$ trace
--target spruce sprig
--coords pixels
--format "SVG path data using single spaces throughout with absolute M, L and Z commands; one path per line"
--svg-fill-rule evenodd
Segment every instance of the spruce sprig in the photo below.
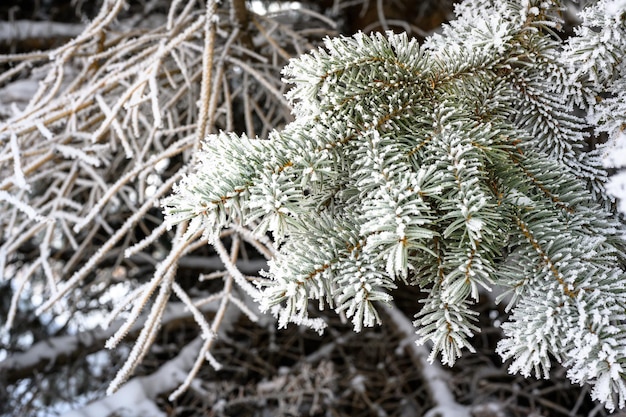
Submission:
M 192 219 L 213 239 L 232 223 L 255 226 L 257 233 L 271 232 L 280 252 L 272 262 L 259 301 L 263 309 L 275 312 L 281 325 L 307 322 L 309 299 L 347 314 L 356 330 L 381 322 L 375 305 L 390 300 L 398 279 L 421 287 L 427 295 L 414 323 L 422 342 L 432 342 L 431 359 L 440 353 L 443 362 L 452 365 L 478 330 L 473 304 L 495 285 L 509 288 L 511 316 L 497 351 L 505 358 L 513 358 L 510 371 L 547 376 L 551 356 L 568 367 L 571 380 L 594 385 L 592 395 L 610 407 L 626 405 L 623 364 L 626 360 L 625 327 L 624 252 L 621 224 L 608 209 L 596 202 L 588 186 L 591 171 L 581 166 L 586 123 L 571 111 L 585 93 L 568 82 L 571 70 L 557 58 L 561 44 L 545 29 L 555 26 L 554 10 L 539 2 L 502 2 L 472 1 L 459 7 L 459 19 L 421 47 L 407 36 L 389 33 L 327 39 L 324 47 L 292 61 L 284 71 L 296 120 L 264 141 L 225 133 L 209 136 L 199 156 L 200 165 L 180 183 L 165 205 L 170 222 Z

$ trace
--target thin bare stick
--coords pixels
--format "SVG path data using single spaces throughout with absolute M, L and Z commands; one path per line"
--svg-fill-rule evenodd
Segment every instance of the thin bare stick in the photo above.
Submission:
M 207 0 L 204 31 L 205 40 L 202 64 L 203 72 L 201 84 L 200 103 L 198 117 L 198 123 L 195 143 L 193 149 L 198 150 L 202 139 L 206 136 L 207 130 L 208 112 L 211 93 L 213 62 L 213 57 L 215 45 L 215 37 L 217 13 L 217 4 L 215 0 Z

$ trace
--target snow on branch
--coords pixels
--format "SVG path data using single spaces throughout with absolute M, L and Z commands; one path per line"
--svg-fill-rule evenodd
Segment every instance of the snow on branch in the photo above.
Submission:
M 26 351 L 12 356 L 0 362 L 0 371 L 8 383 L 31 375 L 37 370 L 43 369 L 52 364 L 58 365 L 69 362 L 75 355 L 95 352 L 102 349 L 106 340 L 113 335 L 122 324 L 122 320 L 118 320 L 105 328 L 98 327 L 92 330 L 86 330 L 73 335 L 60 336 L 37 342 Z M 163 325 L 185 318 L 190 317 L 191 313 L 183 303 L 170 303 L 165 310 L 162 320 Z M 145 322 L 145 316 L 141 316 L 129 330 L 129 334 L 136 334 L 142 329 Z M 202 309 L 205 313 L 216 309 L 214 304 L 204 304 Z
M 85 27 L 83 24 L 73 24 L 53 22 L 44 22 L 24 20 L 15 20 L 17 21 L 6 22 L 0 25 L 0 42 L 6 43 L 31 39 L 54 38 L 72 38 L 82 33 Z
M 100 417 L 104 415 L 111 415 L 117 412 L 130 412 L 136 415 L 166 416 L 155 404 L 155 400 L 158 395 L 166 393 L 176 388 L 185 378 L 192 366 L 194 357 L 202 344 L 202 339 L 198 337 L 182 348 L 177 356 L 164 364 L 154 373 L 146 376 L 136 377 L 127 382 L 115 393 L 95 401 L 80 409 L 65 413 L 62 417 Z

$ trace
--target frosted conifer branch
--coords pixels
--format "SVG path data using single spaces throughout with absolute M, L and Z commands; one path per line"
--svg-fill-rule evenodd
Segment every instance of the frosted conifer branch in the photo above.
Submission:
M 229 226 L 251 227 L 259 237 L 269 232 L 279 252 L 271 259 L 259 299 L 261 309 L 275 314 L 280 326 L 310 321 L 308 303 L 313 300 L 351 318 L 355 331 L 378 323 L 377 304 L 389 302 L 397 279 L 422 287 L 427 296 L 414 324 L 422 342 L 433 342 L 430 360 L 441 353 L 442 361 L 451 366 L 465 348 L 472 351 L 471 339 L 478 330 L 473 307 L 482 291 L 494 285 L 509 287 L 515 296 L 498 353 L 512 360 L 510 371 L 545 376 L 549 371 L 551 357 L 567 366 L 571 380 L 592 385 L 592 395 L 611 409 L 625 406 L 624 370 L 626 330 L 624 290 L 624 227 L 603 196 L 604 172 L 594 152 L 585 151 L 587 128 L 608 119 L 581 118 L 574 111 L 593 114 L 602 108 L 589 103 L 589 79 L 561 56 L 564 43 L 551 34 L 561 26 L 558 4 L 538 1 L 500 2 L 469 0 L 457 7 L 457 19 L 421 46 L 406 36 L 389 33 L 327 39 L 324 46 L 290 62 L 282 72 L 292 87 L 286 96 L 294 108 L 296 120 L 262 140 L 225 133 L 210 136 L 197 156 L 199 164 L 184 178 L 164 204 L 170 222 L 193 219 L 211 240 Z M 611 11 L 611 18 L 624 19 L 622 3 L 601 2 L 588 13 Z M 620 98 L 623 94 L 599 84 L 608 80 L 607 74 L 597 78 L 596 90 Z M 570 41 L 570 57 L 576 56 L 579 41 Z M 602 54 L 584 56 L 595 59 L 603 66 Z M 585 360 L 578 360 L 583 344 Z
M 580 100 L 585 100 L 589 108 L 587 119 L 598 135 L 608 134 L 608 141 L 599 147 L 590 160 L 594 165 L 617 169 L 617 173 L 611 177 L 606 185 L 607 199 L 619 198 L 618 207 L 622 213 L 626 213 L 626 201 L 624 168 L 626 163 L 623 157 L 626 141 L 624 133 L 626 122 L 626 94 L 624 93 L 626 85 L 626 65 L 623 58 L 626 53 L 626 34 L 624 18 L 625 4 L 619 0 L 603 0 L 588 6 L 579 13 L 582 23 L 576 30 L 577 36 L 571 38 L 566 45 L 566 53 L 563 57 L 563 61 L 570 65 L 572 71 L 571 82 L 585 86 L 587 90 Z

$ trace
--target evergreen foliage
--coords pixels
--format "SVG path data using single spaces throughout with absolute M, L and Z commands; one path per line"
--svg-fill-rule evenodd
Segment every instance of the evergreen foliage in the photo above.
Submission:
M 285 80 L 293 85 L 287 96 L 294 108 L 295 121 L 264 139 L 221 133 L 207 138 L 194 171 L 185 177 L 165 204 L 169 223 L 190 220 L 189 234 L 202 230 L 211 241 L 232 224 L 254 225 L 257 234 L 271 233 L 279 248 L 257 298 L 263 309 L 274 312 L 283 327 L 289 322 L 308 324 L 321 331 L 323 323 L 308 316 L 309 299 L 350 317 L 356 331 L 380 322 L 376 303 L 389 301 L 398 279 L 421 287 L 427 294 L 414 323 L 422 342 L 432 343 L 431 360 L 440 354 L 442 362 L 452 366 L 464 348 L 472 351 L 471 338 L 479 330 L 472 306 L 483 293 L 495 286 L 504 287 L 510 316 L 497 352 L 511 361 L 510 372 L 547 377 L 552 359 L 566 365 L 571 381 L 592 384 L 592 396 L 611 409 L 626 406 L 626 298 L 623 228 L 602 185 L 606 178 L 601 156 L 610 144 L 590 151 L 585 140 L 591 127 L 623 139 L 624 105 L 624 3 L 617 1 L 599 1 L 583 13 L 583 25 L 570 40 L 564 42 L 554 34 L 559 28 L 559 4 L 540 1 L 500 1 L 470 0 L 457 7 L 458 19 L 422 44 L 393 33 L 327 39 L 324 47 L 292 61 L 284 70 Z
M 623 132 L 626 128 L 626 68 L 623 57 L 626 53 L 626 25 L 624 25 L 624 13 L 626 2 L 622 0 L 610 2 L 598 2 L 588 7 L 581 13 L 582 23 L 576 30 L 577 36 L 571 38 L 567 47 L 564 59 L 569 62 L 573 70 L 573 81 L 583 78 L 587 83 L 588 120 L 595 130 L 596 135 L 608 135 L 608 141 L 596 151 L 594 157 L 600 157 L 605 167 L 622 169 L 610 178 L 606 187 L 609 194 L 619 198 L 619 212 L 626 214 L 626 174 L 623 170 L 626 165 L 626 136 Z

